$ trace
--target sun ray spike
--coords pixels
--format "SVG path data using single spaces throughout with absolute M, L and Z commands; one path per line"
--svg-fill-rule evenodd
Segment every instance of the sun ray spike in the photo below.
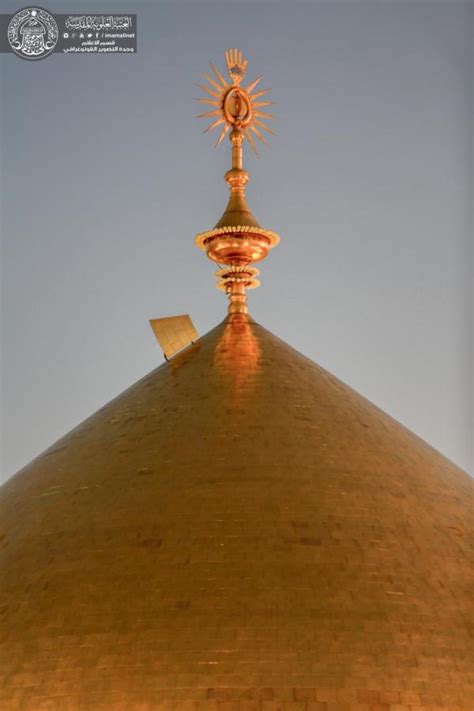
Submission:
M 254 125 L 250 125 L 249 127 L 251 131 L 253 131 L 255 134 L 264 144 L 269 145 L 267 140 L 264 136 Z
M 262 118 L 272 119 L 276 118 L 274 114 L 272 114 L 256 110 L 254 115 Z
M 261 121 L 257 119 L 254 119 L 254 123 L 267 132 L 272 135 L 275 135 L 275 132 L 271 129 L 265 124 Z
M 276 102 L 270 101 L 262 101 L 260 102 L 252 102 L 253 107 L 256 108 L 260 108 L 272 105 Z
M 266 88 L 252 95 L 252 99 L 253 101 L 258 98 L 259 98 L 264 95 L 271 91 L 271 88 Z
M 219 96 L 222 92 L 222 88 L 224 88 L 216 82 L 208 73 L 203 73 L 203 77 L 219 92 Z
M 214 116 L 220 115 L 221 113 L 220 109 L 216 109 L 216 110 L 203 113 L 196 115 L 196 118 L 211 118 Z
M 205 128 L 203 132 L 206 133 L 208 132 L 214 128 L 225 122 L 225 119 L 222 117 L 220 117 L 217 119 L 208 126 Z
M 250 94 L 252 91 L 262 79 L 264 77 L 260 76 L 259 76 L 247 87 L 246 91 Z
M 211 96 L 218 98 L 220 98 L 220 94 L 216 92 L 212 89 L 206 85 L 198 83 L 197 86 L 203 91 Z
M 214 106 L 219 106 L 221 102 L 205 98 L 199 97 L 199 98 L 194 99 L 200 103 L 206 104 Z
M 227 88 L 227 83 L 223 77 L 213 64 L 210 61 L 210 64 L 211 68 L 218 79 L 222 84 L 224 88 Z
M 253 138 L 253 137 L 248 129 L 245 131 L 245 135 L 248 139 L 250 145 L 252 149 L 256 156 L 258 156 L 258 152 L 257 147 Z
M 223 128 L 215 145 L 215 147 L 218 147 L 221 143 L 229 130 L 230 127 L 226 124 Z

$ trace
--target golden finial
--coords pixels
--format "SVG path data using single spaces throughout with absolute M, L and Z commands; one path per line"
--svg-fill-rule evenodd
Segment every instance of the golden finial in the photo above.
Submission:
M 245 197 L 245 188 L 250 176 L 243 168 L 243 143 L 246 138 L 253 150 L 257 153 L 255 138 L 267 143 L 262 130 L 269 134 L 274 133 L 265 122 L 273 116 L 261 109 L 270 105 L 271 101 L 256 101 L 271 90 L 266 88 L 253 93 L 263 77 L 258 77 L 245 88 L 241 85 L 246 75 L 248 62 L 243 58 L 240 50 L 230 49 L 225 52 L 227 72 L 231 82 L 227 81 L 214 65 L 210 63 L 213 75 L 204 74 L 208 84 L 198 84 L 207 96 L 196 99 L 201 103 L 213 106 L 213 110 L 201 114 L 197 117 L 213 119 L 204 132 L 221 127 L 216 146 L 220 144 L 228 132 L 232 148 L 232 168 L 224 175 L 231 192 L 226 210 L 214 229 L 196 235 L 196 244 L 207 253 L 208 258 L 222 266 L 216 274 L 219 280 L 218 287 L 228 294 L 230 302 L 229 313 L 247 313 L 246 300 L 246 289 L 258 287 L 259 281 L 255 278 L 259 271 L 249 265 L 265 259 L 269 250 L 279 242 L 278 235 L 268 230 L 262 229 L 247 205 Z

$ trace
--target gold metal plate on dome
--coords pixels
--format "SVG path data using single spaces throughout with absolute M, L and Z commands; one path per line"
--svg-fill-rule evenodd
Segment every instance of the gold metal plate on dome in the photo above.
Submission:
M 198 339 L 199 335 L 189 315 L 188 314 L 154 319 L 150 319 L 150 324 L 153 330 L 154 334 L 162 349 L 166 361 L 175 354 Z

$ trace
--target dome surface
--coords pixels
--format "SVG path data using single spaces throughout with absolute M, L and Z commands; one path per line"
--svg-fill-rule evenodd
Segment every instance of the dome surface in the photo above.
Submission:
M 473 490 L 470 478 L 414 435 L 320 367 L 243 315 L 231 316 L 190 347 L 146 376 L 55 444 L 3 486 L 1 497 L 1 710 L 80 709 L 151 711 L 157 709 L 232 711 L 408 711 L 474 708 L 474 667 L 471 533 Z

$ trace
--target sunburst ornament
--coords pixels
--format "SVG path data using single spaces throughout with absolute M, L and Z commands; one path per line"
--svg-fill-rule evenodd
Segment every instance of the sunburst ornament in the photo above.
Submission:
M 214 119 L 203 132 L 208 132 L 215 128 L 222 127 L 216 145 L 221 143 L 229 130 L 233 129 L 242 132 L 249 142 L 253 150 L 257 154 L 255 138 L 267 143 L 264 133 L 273 134 L 273 132 L 265 122 L 274 115 L 260 110 L 274 103 L 268 100 L 258 101 L 271 90 L 264 89 L 254 92 L 263 77 L 258 77 L 245 88 L 240 84 L 246 76 L 248 61 L 242 57 L 242 51 L 235 49 L 230 49 L 225 52 L 227 71 L 231 81 L 229 83 L 211 62 L 210 65 L 213 75 L 203 74 L 209 84 L 197 84 L 207 96 L 196 99 L 201 103 L 217 107 L 213 110 L 200 114 L 197 118 L 209 118 Z

